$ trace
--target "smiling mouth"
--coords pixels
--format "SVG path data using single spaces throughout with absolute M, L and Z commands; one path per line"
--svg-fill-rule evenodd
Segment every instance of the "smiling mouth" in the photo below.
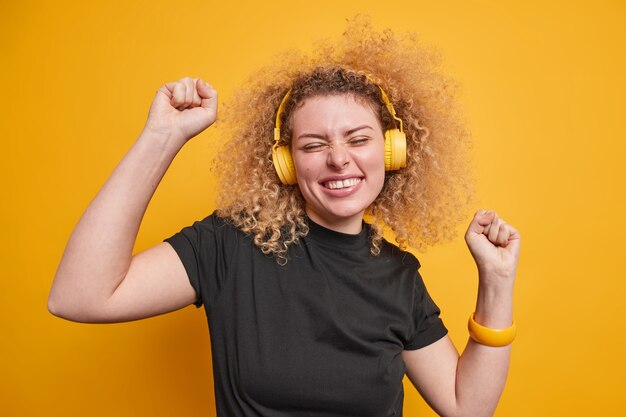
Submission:
M 323 186 L 326 188 L 331 189 L 339 189 L 351 187 L 356 185 L 362 181 L 362 178 L 348 178 L 350 179 L 323 182 Z

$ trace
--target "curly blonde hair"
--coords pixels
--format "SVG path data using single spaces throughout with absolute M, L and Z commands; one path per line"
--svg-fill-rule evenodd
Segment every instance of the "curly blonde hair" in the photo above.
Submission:
M 387 227 L 395 234 L 395 240 L 402 249 L 409 245 L 420 250 L 441 240 L 451 238 L 467 206 L 471 182 L 469 178 L 469 135 L 455 99 L 456 89 L 453 82 L 442 75 L 437 54 L 421 46 L 414 36 L 399 38 L 389 30 L 376 32 L 367 17 L 358 17 L 348 22 L 348 28 L 339 40 L 322 42 L 311 56 L 291 51 L 277 59 L 276 63 L 259 71 L 225 108 L 225 117 L 220 124 L 230 138 L 221 154 L 233 157 L 216 159 L 214 166 L 221 175 L 218 196 L 218 214 L 246 233 L 253 235 L 255 244 L 266 254 L 273 254 L 281 264 L 287 263 L 287 248 L 308 234 L 304 200 L 297 185 L 290 186 L 282 185 L 274 169 L 271 155 L 277 108 L 288 90 L 292 91 L 282 114 L 281 142 L 289 146 L 291 135 L 290 116 L 308 97 L 347 93 L 372 106 L 385 129 L 395 126 L 381 98 L 379 86 L 385 90 L 403 123 L 407 139 L 407 167 L 398 171 L 387 172 L 382 191 L 366 212 L 367 221 L 372 225 L 371 254 L 379 255 L 384 232 Z

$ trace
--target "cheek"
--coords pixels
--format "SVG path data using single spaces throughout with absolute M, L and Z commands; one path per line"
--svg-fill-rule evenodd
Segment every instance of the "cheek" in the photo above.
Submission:
M 379 194 L 382 190 L 384 185 L 385 177 L 384 149 L 385 148 L 381 148 L 380 152 L 377 156 L 372 162 L 371 168 L 371 172 L 373 172 L 375 176 L 375 182 L 378 189 Z
M 384 164 L 383 166 L 379 173 L 378 174 L 376 183 L 377 187 L 377 195 L 380 194 L 380 193 L 384 187 L 385 179 L 385 175 Z
M 382 177 L 382 180 L 384 180 L 385 171 L 384 150 L 384 145 L 376 146 L 376 150 L 371 153 L 368 158 L 368 166 L 369 170 L 377 175 Z
M 294 155 L 292 152 L 292 156 L 295 170 L 298 177 L 302 176 L 304 177 L 315 176 L 318 171 L 324 166 L 324 161 L 320 155 L 316 154 L 298 154 Z

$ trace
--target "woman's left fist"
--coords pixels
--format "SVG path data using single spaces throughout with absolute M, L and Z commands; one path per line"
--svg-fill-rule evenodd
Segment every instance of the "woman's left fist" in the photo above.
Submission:
M 514 279 L 519 258 L 520 246 L 520 236 L 517 230 L 502 220 L 493 210 L 479 210 L 474 216 L 465 235 L 465 240 L 478 268 L 480 276 L 492 276 L 504 279 Z

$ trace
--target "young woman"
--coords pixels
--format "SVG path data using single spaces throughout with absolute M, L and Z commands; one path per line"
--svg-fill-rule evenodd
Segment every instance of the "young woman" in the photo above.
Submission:
M 153 193 L 175 155 L 186 142 L 217 120 L 217 93 L 201 79 L 185 78 L 162 86 L 155 97 L 143 132 L 82 216 L 69 241 L 50 294 L 49 309 L 55 315 L 80 322 L 117 322 L 141 319 L 179 309 L 190 304 L 204 305 L 210 328 L 218 416 L 402 416 L 402 379 L 405 373 L 435 411 L 444 416 L 480 416 L 493 414 L 505 382 L 514 330 L 512 323 L 513 286 L 519 253 L 519 234 L 492 211 L 477 211 L 464 237 L 480 271 L 476 311 L 470 318 L 471 339 L 459 357 L 418 272 L 418 259 L 382 238 L 383 227 L 392 229 L 400 246 L 430 244 L 450 234 L 461 212 L 464 131 L 458 123 L 443 81 L 424 59 L 420 49 L 401 48 L 389 33 L 365 41 L 361 30 L 358 39 L 349 40 L 340 48 L 326 49 L 315 60 L 289 60 L 280 71 L 268 71 L 234 100 L 228 124 L 232 139 L 217 161 L 223 175 L 219 210 L 156 246 L 133 256 L 132 250 L 143 214 Z M 392 65 L 385 60 L 392 51 L 396 58 Z

